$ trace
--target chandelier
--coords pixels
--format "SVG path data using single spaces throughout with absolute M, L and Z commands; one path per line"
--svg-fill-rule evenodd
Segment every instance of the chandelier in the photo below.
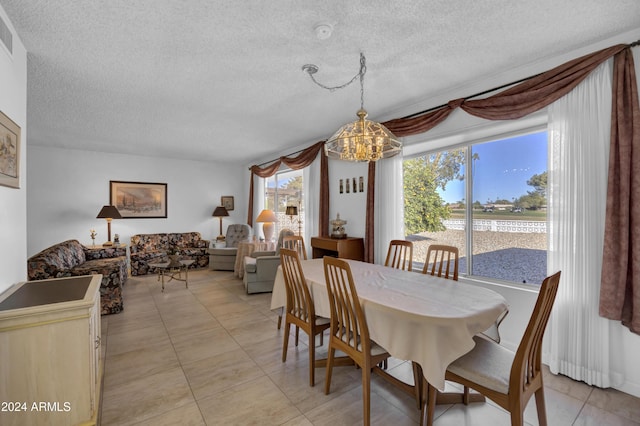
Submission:
M 360 108 L 357 113 L 358 120 L 344 125 L 329 138 L 325 144 L 325 152 L 328 157 L 347 161 L 360 162 L 376 161 L 380 159 L 392 157 L 398 154 L 402 148 L 401 142 L 382 124 L 366 119 L 367 113 L 364 107 L 364 77 L 366 73 L 366 59 L 363 53 L 360 53 L 360 70 L 350 81 L 340 86 L 328 87 L 316 81 L 313 74 L 318 73 L 318 66 L 311 64 L 303 65 L 302 70 L 307 72 L 314 83 L 325 89 L 332 91 L 343 88 L 351 84 L 359 77 L 360 83 Z

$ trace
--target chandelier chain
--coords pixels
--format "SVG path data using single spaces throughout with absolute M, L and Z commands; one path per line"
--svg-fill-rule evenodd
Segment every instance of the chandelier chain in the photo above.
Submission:
M 332 92 L 346 87 L 353 83 L 358 77 L 360 81 L 360 91 L 361 109 L 363 109 L 364 101 L 364 77 L 366 73 L 366 59 L 363 53 L 361 51 L 360 56 L 360 68 L 358 73 L 347 82 L 341 85 L 335 86 L 327 86 L 321 83 L 315 79 L 314 74 L 318 71 L 318 67 L 312 64 L 303 66 L 302 69 L 307 72 L 314 83 L 322 88 L 323 88 Z

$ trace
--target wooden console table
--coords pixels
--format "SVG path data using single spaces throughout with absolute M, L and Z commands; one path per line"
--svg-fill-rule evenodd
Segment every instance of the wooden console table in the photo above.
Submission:
M 364 259 L 364 243 L 363 238 L 352 238 L 336 239 L 328 237 L 311 237 L 312 257 L 315 258 L 320 258 L 326 256 L 331 256 L 341 258 L 363 261 Z

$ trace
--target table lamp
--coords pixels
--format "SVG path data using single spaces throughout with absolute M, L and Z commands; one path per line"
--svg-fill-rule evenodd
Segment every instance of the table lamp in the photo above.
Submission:
M 217 206 L 213 212 L 212 216 L 214 217 L 218 217 L 219 218 L 220 228 L 220 235 L 215 239 L 220 242 L 225 240 L 225 236 L 222 233 L 222 218 L 228 216 L 229 216 L 229 214 L 227 210 L 224 206 Z
M 263 233 L 266 241 L 271 241 L 273 236 L 274 230 L 274 224 L 277 220 L 275 213 L 271 210 L 266 209 L 261 211 L 256 220 L 259 223 L 263 223 Z
M 107 223 L 108 231 L 108 241 L 103 244 L 103 246 L 112 246 L 113 244 L 111 241 L 111 223 L 112 219 L 121 219 L 122 217 L 116 207 L 112 205 L 104 205 L 96 217 L 97 218 L 102 218 L 106 219 Z

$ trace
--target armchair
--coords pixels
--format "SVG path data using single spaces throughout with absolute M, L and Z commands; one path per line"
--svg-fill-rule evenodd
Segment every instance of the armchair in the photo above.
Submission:
M 280 265 L 280 249 L 282 245 L 284 237 L 295 235 L 294 232 L 288 229 L 283 229 L 280 233 L 275 251 L 257 251 L 244 258 L 244 265 L 245 269 L 243 279 L 244 284 L 247 294 L 267 292 L 271 292 L 273 289 L 274 282 L 278 266 Z
M 209 253 L 210 257 L 209 261 L 210 269 L 215 270 L 222 270 L 233 271 L 235 265 L 238 243 L 242 241 L 248 241 L 252 235 L 252 231 L 250 226 L 246 224 L 233 224 L 228 226 L 225 239 L 226 243 L 226 247 L 222 248 L 210 248 Z

